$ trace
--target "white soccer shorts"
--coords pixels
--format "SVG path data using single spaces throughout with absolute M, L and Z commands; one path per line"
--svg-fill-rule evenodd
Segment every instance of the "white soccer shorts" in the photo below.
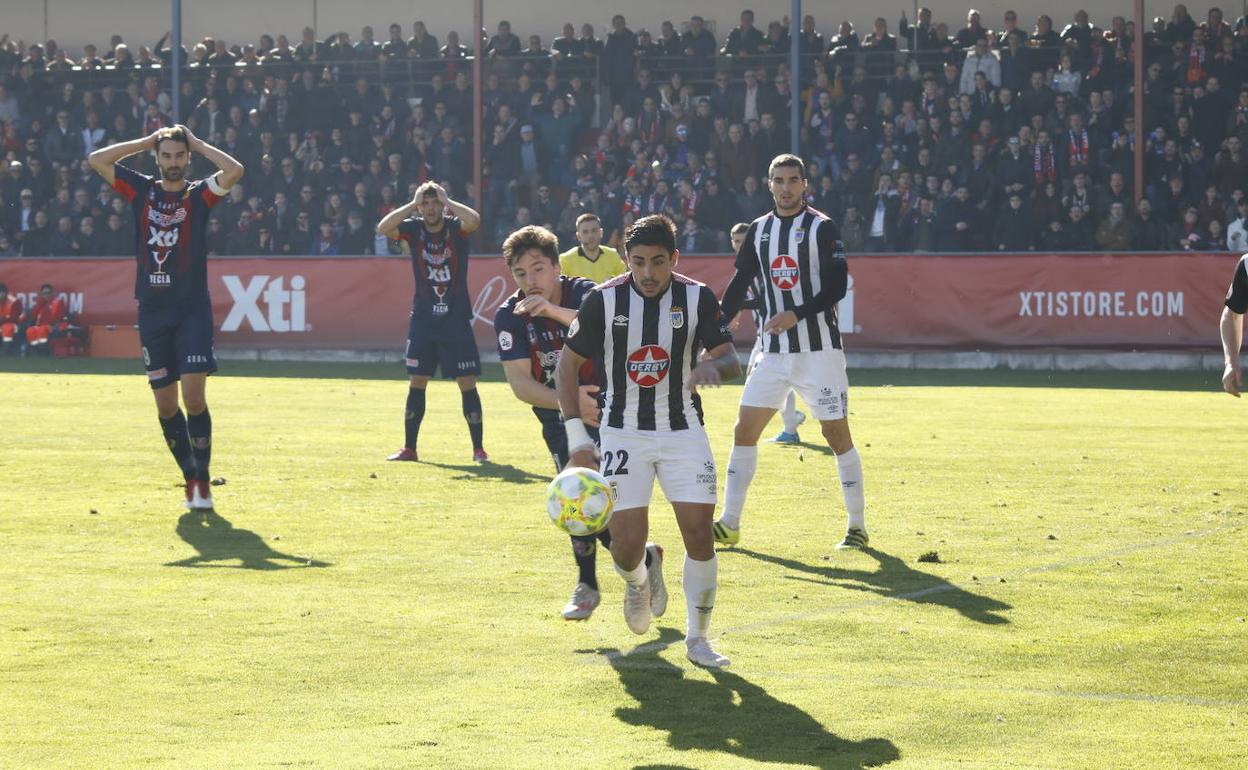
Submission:
M 822 421 L 847 418 L 848 386 L 845 355 L 841 349 L 828 349 L 820 351 L 789 353 L 762 352 L 748 374 L 741 398 L 741 405 L 779 410 L 783 408 L 789 389 L 795 390 L 807 405 L 815 419 Z
M 603 427 L 600 432 L 601 472 L 611 485 L 615 499 L 615 510 L 622 510 L 649 506 L 656 477 L 666 498 L 671 502 L 716 504 L 717 500 L 717 479 L 716 466 L 706 433 L 701 426 L 692 426 L 688 429 L 676 431 L 644 431 Z

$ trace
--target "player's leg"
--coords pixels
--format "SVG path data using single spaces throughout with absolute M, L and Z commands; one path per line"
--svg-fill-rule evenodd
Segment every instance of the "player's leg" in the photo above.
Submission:
M 481 399 L 477 387 L 477 379 L 481 373 L 479 353 L 469 323 L 464 323 L 449 333 L 445 339 L 439 341 L 443 376 L 454 374 L 461 393 L 462 412 L 467 423 L 473 448 L 473 460 L 477 462 L 488 462 L 488 456 L 483 447 L 483 415 Z
M 404 444 L 401 449 L 387 457 L 387 461 L 418 461 L 418 455 L 416 450 L 420 427 L 425 413 L 427 383 L 436 371 L 438 362 L 435 350 L 427 331 L 414 316 L 409 323 L 409 332 L 405 350 L 405 368 L 410 377 L 404 412 Z
M 682 585 L 687 611 L 687 657 L 698 665 L 717 668 L 728 665 L 728 659 L 715 651 L 708 640 L 709 628 L 717 591 L 718 566 L 712 531 L 712 521 L 716 502 L 717 482 L 715 464 L 705 432 L 690 430 L 665 438 L 657 475 L 664 493 L 672 503 L 686 552 L 683 568 Z
M 795 391 L 789 390 L 782 408 L 780 412 L 783 425 L 782 432 L 771 440 L 776 443 L 796 444 L 801 442 L 798 433 L 798 427 L 806 420 L 806 415 L 797 409 Z
M 175 344 L 180 375 L 182 400 L 186 413 L 187 430 L 195 463 L 195 484 L 193 492 L 192 507 L 198 509 L 213 509 L 210 487 L 210 465 L 212 445 L 212 421 L 206 398 L 206 384 L 208 375 L 218 370 L 213 347 L 213 319 L 210 305 L 205 302 L 189 309 L 175 329 Z
M 185 482 L 186 504 L 189 508 L 193 498 L 195 467 L 186 418 L 179 405 L 178 394 L 179 371 L 174 326 L 166 317 L 167 313 L 140 310 L 138 326 L 145 371 L 156 403 L 158 417 L 165 442 L 181 471 Z
M 835 349 L 802 354 L 795 374 L 795 386 L 820 424 L 823 436 L 836 456 L 838 471 L 847 512 L 847 533 L 837 548 L 863 548 L 869 543 L 865 523 L 865 502 L 862 461 L 853 443 L 848 422 L 848 385 L 844 353 Z
M 624 612 L 627 625 L 634 633 L 643 634 L 649 627 L 652 614 L 652 590 L 656 578 L 662 590 L 661 563 L 654 565 L 655 556 L 661 557 L 661 550 L 648 542 L 648 506 L 653 487 L 658 450 L 654 438 L 604 431 L 601 436 L 602 459 L 599 470 L 612 486 L 616 508 L 610 522 L 611 552 L 616 571 L 626 582 Z M 648 568 L 656 565 L 657 576 Z
M 749 374 L 742 395 L 737 422 L 734 431 L 734 444 L 730 453 L 724 488 L 723 512 L 720 519 L 714 523 L 715 541 L 730 546 L 739 542 L 739 528 L 748 490 L 757 466 L 757 444 L 762 432 L 784 400 L 786 394 L 790 389 L 789 376 L 790 356 L 763 352 Z

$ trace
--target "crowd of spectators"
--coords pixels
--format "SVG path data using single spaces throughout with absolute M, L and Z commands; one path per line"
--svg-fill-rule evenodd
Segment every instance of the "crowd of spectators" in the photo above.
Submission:
M 809 161 L 811 204 L 839 219 L 848 251 L 964 251 L 1245 250 L 1248 170 L 1248 21 L 1227 22 L 1215 7 L 1198 23 L 1181 4 L 1142 34 L 1145 62 L 1144 126 L 1133 119 L 1133 24 L 1116 15 L 1100 28 L 1081 10 L 1061 31 L 1043 14 L 1029 32 L 1009 10 L 995 30 L 973 9 L 956 29 L 934 22 L 927 8 L 892 27 L 880 17 L 863 36 L 847 21 L 826 40 L 810 15 L 801 22 L 801 64 L 794 87 L 787 20 L 756 27 L 752 11 L 717 39 L 701 16 L 634 33 L 619 14 L 601 39 L 591 24 L 565 24 L 548 45 L 539 34 L 522 40 L 505 21 L 484 36 L 482 147 L 474 146 L 470 47 L 450 30 L 442 42 L 418 20 L 409 37 L 394 23 L 383 43 L 365 26 L 358 42 L 342 31 L 320 40 L 307 28 L 295 46 L 283 34 L 240 46 L 207 37 L 187 50 L 179 98 L 188 127 L 245 163 L 247 175 L 213 211 L 208 238 L 213 254 L 394 254 L 398 245 L 374 236 L 373 224 L 430 178 L 485 215 L 477 247 L 492 252 L 512 228 L 544 223 L 570 244 L 579 214 L 596 212 L 611 246 L 634 218 L 662 211 L 678 222 L 682 251 L 723 252 L 731 225 L 769 210 L 765 168 L 772 156 L 789 150 L 791 100 L 799 99 L 800 154 Z M 134 51 L 117 35 L 102 52 L 92 44 L 74 56 L 53 42 L 29 45 L 0 38 L 0 256 L 130 255 L 135 241 L 127 205 L 90 170 L 85 157 L 99 146 L 140 136 L 172 122 L 169 36 Z M 1145 144 L 1144 197 L 1134 197 L 1135 142 Z M 482 190 L 472 184 L 474 154 L 483 162 Z M 150 158 L 132 159 L 150 172 Z

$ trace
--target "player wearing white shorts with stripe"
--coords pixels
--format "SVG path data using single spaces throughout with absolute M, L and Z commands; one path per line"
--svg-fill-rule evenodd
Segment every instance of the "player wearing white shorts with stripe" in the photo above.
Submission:
M 791 444 L 800 444 L 800 437 L 797 432 L 798 428 L 806 419 L 806 415 L 796 408 L 796 394 L 791 388 L 780 411 L 783 427 L 781 433 L 769 440 L 774 443 Z M 747 372 L 753 369 L 761 355 L 763 339 L 762 316 L 758 309 L 761 292 L 753 290 L 750 302 L 755 303 L 754 312 L 756 324 L 756 339 L 746 368 Z M 751 225 L 743 222 L 735 224 L 729 233 L 734 256 L 739 252 Z
M 667 602 L 661 576 L 662 551 L 647 542 L 649 503 L 656 477 L 675 512 L 687 553 L 682 580 L 688 614 L 687 657 L 701 666 L 722 667 L 729 662 L 709 645 L 708 630 L 717 590 L 717 565 L 711 525 L 717 496 L 716 466 L 703 426 L 698 386 L 712 386 L 741 374 L 728 326 L 713 293 L 705 286 L 672 271 L 679 259 L 672 220 L 660 215 L 642 218 L 628 228 L 625 239 L 628 273 L 599 285 L 586 296 L 569 330 L 556 369 L 556 386 L 571 455 L 570 464 L 598 468 L 611 484 L 617 500 L 610 524 L 611 550 L 617 571 L 626 582 L 624 615 L 630 629 L 640 635 L 647 631 L 652 616 L 662 615 Z M 606 377 L 606 398 L 600 421 L 601 466 L 594 458 L 594 445 L 579 417 L 578 370 L 586 360 L 601 357 Z
M 847 533 L 838 548 L 865 548 L 868 543 L 861 462 L 852 440 L 847 420 L 848 386 L 840 333 L 837 326 L 836 303 L 847 294 L 848 273 L 837 226 L 827 215 L 805 205 L 807 181 L 803 160 L 787 153 L 772 160 L 767 181 L 774 200 L 775 209 L 752 222 L 736 258 L 736 272 L 723 297 L 723 311 L 730 319 L 741 309 L 749 288 L 760 281 L 763 318 L 762 353 L 749 372 L 742 396 L 726 478 L 723 515 L 714 525 L 716 542 L 731 545 L 740 541 L 740 518 L 756 467 L 758 437 L 791 390 L 797 391 L 821 425 L 822 433 L 835 454 L 848 516 Z

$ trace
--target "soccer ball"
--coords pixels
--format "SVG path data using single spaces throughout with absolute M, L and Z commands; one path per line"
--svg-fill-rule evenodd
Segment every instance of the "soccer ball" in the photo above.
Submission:
M 581 467 L 568 467 L 557 475 L 547 487 L 547 511 L 553 523 L 568 534 L 575 536 L 591 535 L 601 531 L 607 526 L 614 508 L 612 489 L 604 477 L 597 471 Z

